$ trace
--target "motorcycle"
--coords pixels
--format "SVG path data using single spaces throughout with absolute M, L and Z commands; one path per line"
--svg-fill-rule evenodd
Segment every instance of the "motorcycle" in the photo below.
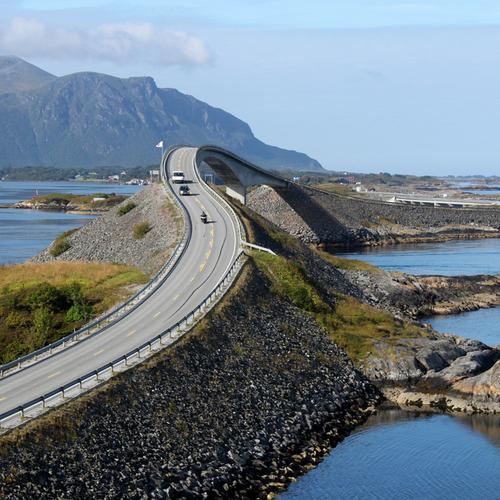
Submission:
M 208 220 L 206 213 L 203 212 L 200 217 L 202 222 L 202 223 L 206 224 Z

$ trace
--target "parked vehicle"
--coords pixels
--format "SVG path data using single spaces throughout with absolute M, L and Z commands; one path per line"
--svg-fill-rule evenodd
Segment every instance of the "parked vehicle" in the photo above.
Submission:
M 207 215 L 205 212 L 202 212 L 201 217 L 200 215 L 201 221 L 205 224 L 206 224 L 208 220 Z
M 181 185 L 179 189 L 179 194 L 182 196 L 189 195 L 190 193 L 190 191 L 189 186 L 185 185 Z
M 175 183 L 180 183 L 184 182 L 185 176 L 184 178 L 184 173 L 181 171 L 173 171 L 172 174 L 172 182 Z

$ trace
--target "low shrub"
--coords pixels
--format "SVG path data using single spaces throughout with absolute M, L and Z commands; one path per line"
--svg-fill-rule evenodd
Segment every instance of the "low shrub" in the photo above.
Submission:
M 144 237 L 147 233 L 151 231 L 152 227 L 150 223 L 145 221 L 145 222 L 140 223 L 135 225 L 133 229 L 133 234 L 134 238 L 138 240 L 144 238 Z
M 71 248 L 71 244 L 67 238 L 63 236 L 56 239 L 52 245 L 49 251 L 50 254 L 54 257 L 56 257 L 62 254 Z
M 91 319 L 123 300 L 131 293 L 131 287 L 146 282 L 148 278 L 136 268 L 115 264 L 55 261 L 41 264 L 29 263 L 6 266 L 0 266 L 0 364 L 5 363 L 56 340 L 80 327 Z
M 121 206 L 118 210 L 118 215 L 121 216 L 122 216 L 126 214 L 132 210 L 137 206 L 134 202 L 129 202 L 124 205 Z

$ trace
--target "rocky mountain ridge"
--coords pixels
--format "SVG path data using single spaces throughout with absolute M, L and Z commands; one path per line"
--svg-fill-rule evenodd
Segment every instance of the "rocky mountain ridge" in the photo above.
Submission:
M 247 124 L 234 116 L 175 89 L 159 88 L 153 79 L 148 77 L 117 78 L 109 75 L 87 72 L 73 74 L 57 78 L 21 60 L 13 65 L 12 58 L 0 58 L 0 113 L 3 117 L 0 123 L 0 167 L 36 165 L 93 167 L 114 165 L 127 166 L 156 164 L 159 160 L 159 151 L 154 146 L 163 138 L 165 147 L 175 144 L 203 145 L 212 144 L 227 148 L 264 167 L 272 169 L 322 170 L 321 164 L 302 153 L 283 149 L 265 144 L 256 138 Z

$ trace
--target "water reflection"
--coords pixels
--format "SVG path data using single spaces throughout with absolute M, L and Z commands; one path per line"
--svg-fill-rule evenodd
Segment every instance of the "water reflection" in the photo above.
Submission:
M 316 468 L 291 485 L 281 498 L 322 499 L 385 499 L 390 498 L 417 499 L 464 499 L 477 498 L 490 499 L 499 498 L 500 484 L 500 448 L 499 443 L 500 415 L 451 416 L 393 409 L 383 409 L 334 449 L 330 455 Z

